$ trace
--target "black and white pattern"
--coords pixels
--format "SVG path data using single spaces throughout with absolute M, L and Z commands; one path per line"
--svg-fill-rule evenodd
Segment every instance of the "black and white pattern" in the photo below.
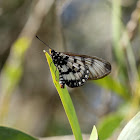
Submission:
M 92 57 L 84 55 L 76 55 L 68 53 L 63 53 L 55 51 L 51 49 L 50 50 L 50 54 L 52 58 L 53 62 L 58 69 L 59 71 L 59 81 L 61 88 L 64 88 L 65 84 L 70 87 L 72 88 L 82 86 L 88 79 L 90 80 L 94 80 L 102 78 L 107 75 L 111 72 L 111 64 L 106 61 L 102 59 L 96 57 Z

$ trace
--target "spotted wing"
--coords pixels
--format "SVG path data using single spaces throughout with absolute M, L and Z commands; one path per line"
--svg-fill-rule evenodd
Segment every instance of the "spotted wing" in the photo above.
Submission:
M 88 80 L 89 76 L 89 70 L 87 66 L 83 64 L 80 60 L 74 58 L 74 57 L 60 53 L 60 56 L 64 58 L 63 59 L 62 65 L 59 65 L 58 68 L 60 75 L 61 79 L 60 80 L 64 82 L 65 82 L 66 85 L 72 88 L 77 87 L 84 85 L 84 83 Z
M 111 71 L 111 64 L 108 62 L 100 58 L 96 57 L 92 57 L 84 55 L 77 55 L 69 53 L 66 53 L 69 57 L 74 59 L 75 63 L 77 63 L 77 61 L 82 63 L 83 65 L 87 66 L 87 67 L 89 71 L 89 78 L 87 79 L 91 80 L 94 80 L 102 78 L 109 74 Z

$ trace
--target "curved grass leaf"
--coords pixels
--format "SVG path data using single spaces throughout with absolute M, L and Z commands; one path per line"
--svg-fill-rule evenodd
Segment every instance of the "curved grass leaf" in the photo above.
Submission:
M 102 119 L 104 120 L 100 122 L 98 129 L 99 138 L 102 140 L 105 140 L 110 137 L 116 128 L 118 128 L 118 127 L 123 119 L 124 118 L 122 114 L 118 113 L 113 113 L 115 114 L 111 114 L 105 117 L 105 119 Z
M 74 107 L 71 99 L 67 89 L 66 90 L 66 86 L 63 90 L 60 86 L 58 80 L 59 82 L 59 73 L 60 72 L 56 71 L 56 68 L 52 61 L 51 57 L 49 55 L 46 51 L 44 51 L 47 59 L 48 63 L 49 64 L 52 77 L 54 84 L 57 90 L 61 100 L 67 116 L 71 127 L 76 140 L 82 140 L 81 130 L 80 129 L 78 121 Z M 56 80 L 57 78 L 57 82 Z
M 117 140 L 140 140 L 140 111 L 136 116 L 132 118 L 129 122 L 124 128 L 120 134 Z
M 93 126 L 93 129 L 91 133 L 90 140 L 98 140 L 98 135 L 97 130 L 95 126 Z
M 37 140 L 37 139 L 33 137 L 18 130 L 12 128 L 4 127 L 1 126 L 0 129 L 0 140 Z

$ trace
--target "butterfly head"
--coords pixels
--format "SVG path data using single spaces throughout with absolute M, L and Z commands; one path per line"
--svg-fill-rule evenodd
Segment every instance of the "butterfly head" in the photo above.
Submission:
M 49 49 L 49 52 L 51 56 L 54 56 L 56 53 L 57 52 L 52 49 Z

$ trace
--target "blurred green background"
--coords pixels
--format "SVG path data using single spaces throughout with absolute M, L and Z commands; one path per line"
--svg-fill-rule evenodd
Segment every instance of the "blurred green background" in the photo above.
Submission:
M 96 125 L 98 130 L 102 136 L 115 138 L 125 123 L 139 111 L 140 85 L 139 77 L 140 55 L 140 49 L 139 45 L 140 39 L 139 23 L 140 13 L 140 1 L 134 0 L 85 0 L 31 0 L 1 0 L 0 3 L 0 125 L 16 128 L 36 136 L 52 136 L 73 134 L 66 116 L 58 94 L 53 84 L 49 69 L 43 50 L 47 48 L 38 40 L 34 37 L 37 35 L 54 49 L 61 52 L 70 52 L 87 55 L 100 57 L 110 62 L 112 66 L 112 73 L 107 77 L 100 80 L 87 82 L 84 86 L 72 89 L 68 88 L 69 92 L 74 104 L 81 128 L 83 133 L 90 133 L 94 124 Z

